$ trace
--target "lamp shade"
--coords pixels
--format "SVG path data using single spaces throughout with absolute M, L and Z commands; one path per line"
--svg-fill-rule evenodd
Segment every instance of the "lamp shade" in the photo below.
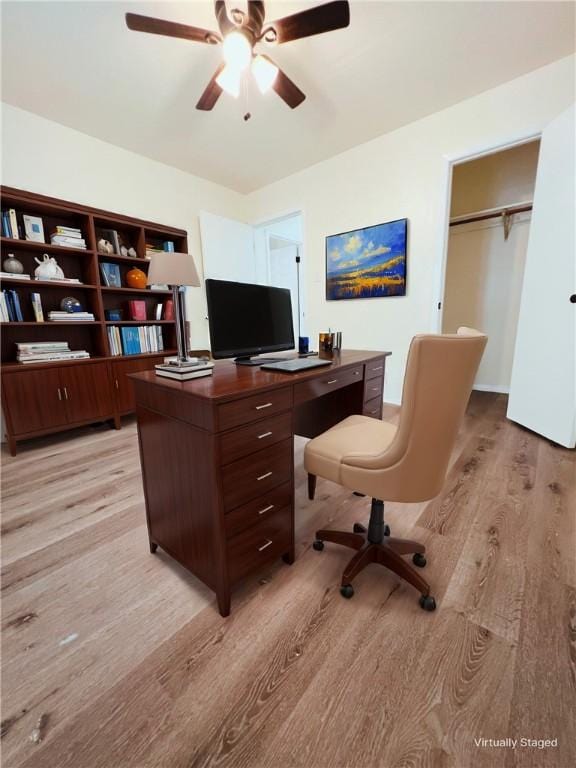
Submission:
M 184 253 L 170 252 L 159 252 L 152 255 L 148 272 L 147 284 L 163 284 L 179 286 L 191 286 L 198 287 L 201 285 L 192 255 Z

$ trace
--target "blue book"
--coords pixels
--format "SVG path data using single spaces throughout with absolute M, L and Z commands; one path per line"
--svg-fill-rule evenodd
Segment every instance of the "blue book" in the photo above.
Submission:
M 134 344 L 134 354 L 140 354 L 142 351 L 140 342 L 139 329 L 138 327 L 132 327 L 133 336 Z
M 163 250 L 166 252 L 174 252 L 175 250 L 173 241 L 164 241 L 163 244 Z
M 129 354 L 128 347 L 128 340 L 127 333 L 126 333 L 128 329 L 125 327 L 121 327 L 120 330 L 122 345 L 122 351 L 124 355 Z
M 3 292 L 5 299 L 8 313 L 8 317 L 10 322 L 15 322 L 16 318 L 11 294 L 9 290 L 4 290 Z
M 104 262 L 100 264 L 100 268 L 105 284 L 111 287 L 121 287 L 121 278 L 119 265 L 111 263 Z
M 12 237 L 10 223 L 9 219 L 9 215 L 7 211 L 2 211 L 2 233 L 4 237 Z
M 19 298 L 18 294 L 15 290 L 11 290 L 12 299 L 15 313 L 17 321 L 22 322 L 23 320 L 23 316 L 21 310 Z

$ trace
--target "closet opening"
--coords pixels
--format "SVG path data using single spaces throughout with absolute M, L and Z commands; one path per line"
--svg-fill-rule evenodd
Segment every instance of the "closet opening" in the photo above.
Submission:
M 488 343 L 474 385 L 474 389 L 509 394 L 516 339 L 540 146 L 538 139 L 453 165 L 450 208 L 450 221 L 445 271 L 441 329 L 443 333 L 454 333 L 459 326 L 471 326 L 488 334 Z

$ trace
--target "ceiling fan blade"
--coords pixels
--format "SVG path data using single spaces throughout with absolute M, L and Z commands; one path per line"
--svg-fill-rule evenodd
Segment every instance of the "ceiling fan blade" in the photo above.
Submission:
M 273 90 L 280 96 L 291 109 L 296 108 L 305 100 L 306 96 L 284 72 L 278 68 L 278 73 L 272 86 Z M 276 66 L 269 57 L 260 54 L 266 59 Z
M 267 24 L 267 29 L 272 28 L 276 34 L 275 41 L 279 44 L 302 38 L 327 32 L 346 27 L 350 24 L 350 13 L 348 0 L 335 0 L 326 4 L 314 7 Z M 264 36 L 268 39 L 265 31 Z
M 222 92 L 222 88 L 217 84 L 216 79 L 225 67 L 223 62 L 218 68 L 212 77 L 196 105 L 196 109 L 204 111 L 208 111 L 212 110 Z
M 129 29 L 136 31 L 178 38 L 184 39 L 197 42 L 213 44 L 220 42 L 219 36 L 214 32 L 200 28 L 178 23 L 132 13 L 126 13 L 126 22 Z

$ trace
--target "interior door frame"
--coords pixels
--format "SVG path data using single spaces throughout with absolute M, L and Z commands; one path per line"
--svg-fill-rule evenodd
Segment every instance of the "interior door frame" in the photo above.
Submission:
M 441 333 L 443 319 L 447 262 L 450 228 L 450 216 L 453 172 L 454 166 L 474 160 L 541 139 L 542 131 L 529 133 L 524 133 L 509 137 L 502 141 L 472 148 L 465 151 L 452 154 L 443 155 L 444 164 L 441 191 L 442 202 L 440 219 L 442 230 L 437 254 L 435 259 L 434 274 L 435 291 L 430 320 L 430 333 Z

